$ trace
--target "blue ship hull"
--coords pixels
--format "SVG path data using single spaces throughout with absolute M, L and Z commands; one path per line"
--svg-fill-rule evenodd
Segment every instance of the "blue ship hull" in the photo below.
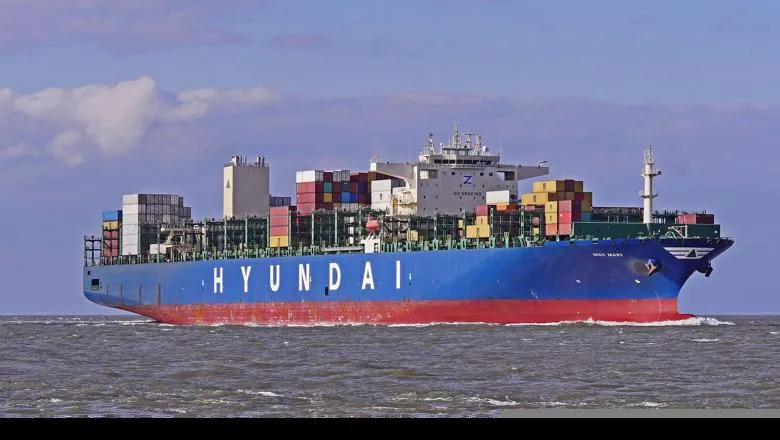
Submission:
M 550 242 L 540 247 L 497 248 L 277 257 L 95 266 L 84 268 L 84 294 L 91 302 L 144 315 L 162 322 L 178 324 L 248 323 L 267 324 L 383 323 L 480 322 L 503 323 L 549 322 L 585 319 L 640 322 L 686 318 L 677 312 L 677 298 L 684 283 L 697 271 L 710 275 L 711 261 L 734 243 L 729 239 L 628 239 L 591 241 L 587 240 Z

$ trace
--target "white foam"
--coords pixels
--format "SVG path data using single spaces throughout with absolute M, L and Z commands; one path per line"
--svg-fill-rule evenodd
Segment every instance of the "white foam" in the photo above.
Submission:
M 600 321 L 589 318 L 585 320 L 569 321 L 563 321 L 547 323 L 508 324 L 506 326 L 555 326 L 584 324 L 602 326 L 625 326 L 648 327 L 685 326 L 707 326 L 730 325 L 736 325 L 732 322 L 726 321 L 721 321 L 714 318 L 706 317 L 693 317 L 681 320 L 673 320 L 649 322 L 633 322 L 611 321 Z
M 774 331 L 772 331 L 768 332 L 772 335 L 776 335 L 780 334 L 780 332 Z
M 243 390 L 240 389 L 236 391 L 238 392 L 250 395 L 258 395 L 266 397 L 283 397 L 285 396 L 268 391 L 263 391 Z
M 691 341 L 698 342 L 717 342 L 720 340 L 716 338 L 700 338 L 698 339 L 694 339 Z
M 520 403 L 509 399 L 505 400 L 499 400 L 490 398 L 470 397 L 465 400 L 472 402 L 486 403 L 493 406 L 513 406 L 520 405 Z

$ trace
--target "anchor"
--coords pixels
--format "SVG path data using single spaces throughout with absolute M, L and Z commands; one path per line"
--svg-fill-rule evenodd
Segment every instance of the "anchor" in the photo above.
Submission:
M 648 259 L 645 265 L 648 271 L 648 276 L 651 276 L 660 269 L 660 264 L 659 264 L 653 259 Z
M 704 277 L 710 277 L 713 271 L 713 268 L 711 264 L 709 264 L 706 268 L 702 268 L 698 269 L 698 272 L 702 273 L 706 276 Z

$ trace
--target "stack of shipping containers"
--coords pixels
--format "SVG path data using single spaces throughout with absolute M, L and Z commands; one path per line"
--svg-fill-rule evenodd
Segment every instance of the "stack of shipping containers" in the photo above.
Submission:
M 271 207 L 269 219 L 270 225 L 270 247 L 275 248 L 286 248 L 290 246 L 290 235 L 291 229 L 290 220 L 295 214 L 296 210 L 296 206 L 282 206 L 278 207 Z
M 102 216 L 102 257 L 108 257 L 106 258 L 117 257 L 120 255 L 120 235 L 122 219 L 122 210 L 112 210 L 110 211 L 103 211 Z
M 589 221 L 593 203 L 592 192 L 584 192 L 584 181 L 568 180 L 557 180 L 537 182 L 533 182 L 533 193 L 522 194 L 522 202 L 526 209 L 544 209 L 544 236 L 571 236 L 573 229 L 573 223 L 581 221 Z
M 175 225 L 191 218 L 191 208 L 184 206 L 183 197 L 173 194 L 124 194 L 122 205 L 123 218 L 122 227 L 122 255 L 136 255 L 148 253 L 150 245 L 157 243 L 159 228 L 163 225 Z
M 296 203 L 298 215 L 308 215 L 317 210 L 354 212 L 363 207 L 369 207 L 372 202 L 372 183 L 377 180 L 391 179 L 391 177 L 380 173 L 372 172 L 352 172 L 345 170 L 324 171 L 320 170 L 309 170 L 296 172 Z M 396 180 L 395 185 L 400 185 Z

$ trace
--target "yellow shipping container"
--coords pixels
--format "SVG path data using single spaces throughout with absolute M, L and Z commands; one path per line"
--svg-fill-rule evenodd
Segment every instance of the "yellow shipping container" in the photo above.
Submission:
M 558 213 L 556 212 L 552 213 L 548 212 L 545 212 L 545 224 L 557 224 L 558 222 Z
M 558 201 L 558 193 L 551 192 L 551 193 L 536 193 L 529 193 L 523 194 L 522 199 L 523 205 L 542 205 L 550 201 Z
M 565 191 L 565 180 L 551 180 L 549 181 L 535 182 L 533 186 L 533 192 L 561 192 Z
M 533 230 L 533 235 L 536 236 L 540 235 L 540 228 L 538 227 L 534 227 Z
M 332 193 L 324 193 L 324 203 L 332 203 Z
M 584 182 L 575 180 L 574 187 L 574 192 L 576 192 L 580 193 L 584 191 Z
M 458 228 L 461 229 L 464 227 L 464 223 L 463 219 L 459 219 L 458 222 Z
M 470 225 L 466 227 L 466 238 L 486 238 L 490 237 L 490 226 L 484 226 Z
M 552 213 L 557 213 L 558 211 L 558 203 L 557 201 L 553 201 L 551 202 L 547 202 L 545 205 L 545 209 L 544 207 L 545 212 Z
M 487 216 L 477 216 L 476 219 L 476 226 L 489 226 L 489 217 Z
M 408 240 L 411 241 L 418 241 L 419 236 L 417 230 L 410 230 L 408 234 Z
M 103 229 L 106 230 L 115 230 L 119 229 L 119 222 L 117 221 L 104 221 L 103 224 Z
M 271 236 L 270 239 L 270 247 L 274 248 L 283 247 L 289 247 L 289 237 L 287 236 Z

